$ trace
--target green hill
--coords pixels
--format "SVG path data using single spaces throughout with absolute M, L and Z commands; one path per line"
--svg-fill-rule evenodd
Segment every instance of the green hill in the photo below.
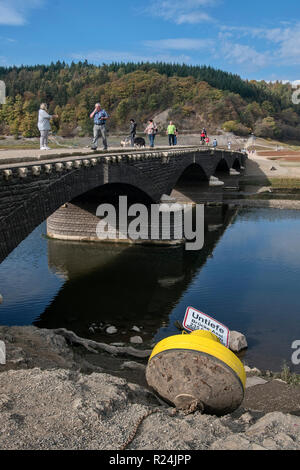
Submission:
M 141 131 L 147 120 L 167 110 L 166 119 L 172 119 L 180 130 L 198 131 L 203 125 L 212 133 L 221 128 L 243 136 L 253 132 L 258 136 L 288 140 L 300 140 L 300 106 L 294 106 L 291 99 L 293 90 L 290 84 L 258 82 L 242 80 L 239 76 L 204 66 L 194 66 L 160 63 L 114 63 L 109 65 L 95 66 L 86 62 L 68 65 L 64 63 L 58 62 L 47 66 L 43 65 L 0 68 L 0 80 L 5 81 L 7 89 L 7 103 L 0 108 L 0 134 L 22 135 L 26 137 L 38 136 L 37 124 L 37 113 L 41 102 L 48 102 L 50 113 L 59 114 L 59 119 L 53 123 L 53 130 L 63 136 L 91 134 L 92 124 L 88 114 L 93 110 L 95 102 L 99 101 L 110 115 L 109 128 L 114 131 L 122 131 L 128 128 L 128 122 L 131 117 L 136 120 Z M 161 123 L 160 130 L 164 131 L 165 123 Z

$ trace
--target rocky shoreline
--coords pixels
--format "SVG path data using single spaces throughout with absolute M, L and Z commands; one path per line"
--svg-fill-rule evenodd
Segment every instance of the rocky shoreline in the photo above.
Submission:
M 145 367 L 149 352 L 132 346 L 118 347 L 79 338 L 73 333 L 63 329 L 49 330 L 27 327 L 0 327 L 0 339 L 6 343 L 7 360 L 5 365 L 0 365 L 0 449 L 52 449 L 163 450 L 239 449 L 244 450 L 296 450 L 300 448 L 300 385 L 294 386 L 272 377 L 262 377 L 258 371 L 247 369 L 247 387 L 244 400 L 240 408 L 231 414 L 220 418 L 215 416 L 203 415 L 199 412 L 186 416 L 163 402 L 148 388 L 144 378 Z
M 286 210 L 300 210 L 300 201 L 296 200 L 285 200 L 277 199 L 279 200 L 273 199 L 268 200 L 260 199 L 229 199 L 225 201 L 226 204 L 230 204 L 234 206 L 244 207 L 263 208 L 270 208 Z

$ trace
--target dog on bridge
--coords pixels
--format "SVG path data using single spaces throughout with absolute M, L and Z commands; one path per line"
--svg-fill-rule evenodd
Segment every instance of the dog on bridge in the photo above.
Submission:
M 140 137 L 136 137 L 134 140 L 134 147 L 139 148 L 145 147 L 146 143 L 144 138 Z M 125 139 L 120 142 L 120 143 L 122 147 L 126 147 L 131 145 L 131 141 L 129 137 L 126 137 Z

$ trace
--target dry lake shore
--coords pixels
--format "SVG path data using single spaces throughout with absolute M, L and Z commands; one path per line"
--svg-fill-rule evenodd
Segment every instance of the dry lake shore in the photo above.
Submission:
M 90 449 L 107 450 L 214 450 L 228 449 L 237 450 L 300 450 L 300 385 L 292 385 L 277 379 L 270 373 L 266 376 L 255 370 L 248 370 L 247 387 L 244 400 L 240 408 L 233 413 L 222 417 L 203 415 L 199 412 L 186 416 L 162 401 L 147 387 L 144 373 L 149 351 L 132 348 L 120 348 L 103 344 L 99 347 L 91 342 L 87 342 L 64 330 L 45 330 L 31 326 L 21 327 L 6 327 L 0 327 L 0 338 L 6 343 L 7 355 L 6 365 L 0 365 L 0 448 L 26 450 Z

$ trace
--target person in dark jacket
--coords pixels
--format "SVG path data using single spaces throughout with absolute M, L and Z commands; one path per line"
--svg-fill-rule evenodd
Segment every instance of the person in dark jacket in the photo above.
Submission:
M 134 119 L 131 119 L 130 122 L 130 135 L 131 143 L 131 147 L 134 147 L 134 142 L 136 135 L 136 131 L 137 125 Z

